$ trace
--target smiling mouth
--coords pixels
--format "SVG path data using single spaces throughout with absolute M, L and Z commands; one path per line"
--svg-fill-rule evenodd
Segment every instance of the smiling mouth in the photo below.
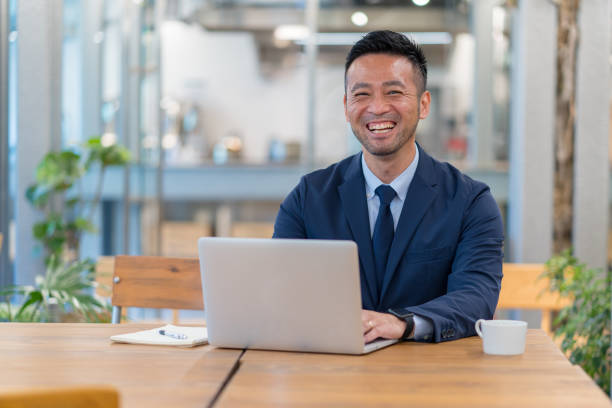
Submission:
M 375 134 L 383 134 L 391 131 L 396 125 L 396 123 L 391 121 L 386 121 L 384 122 L 373 122 L 369 123 L 366 125 L 369 131 Z

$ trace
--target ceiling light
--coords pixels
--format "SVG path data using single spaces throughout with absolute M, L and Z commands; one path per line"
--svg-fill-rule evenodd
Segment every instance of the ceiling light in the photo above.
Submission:
M 162 141 L 162 145 L 163 149 L 167 149 L 168 150 L 173 148 L 177 146 L 178 142 L 178 135 L 174 133 L 167 133 L 163 136 Z
M 430 0 L 412 0 L 413 3 L 417 6 L 424 6 L 428 4 Z
M 367 24 L 368 23 L 368 19 L 367 15 L 363 12 L 359 11 L 352 13 L 351 19 L 352 23 L 358 26 L 363 26 Z
M 274 37 L 279 40 L 289 40 L 294 41 L 305 40 L 309 35 L 309 30 L 307 26 L 303 25 L 282 25 L 277 27 L 274 31 Z

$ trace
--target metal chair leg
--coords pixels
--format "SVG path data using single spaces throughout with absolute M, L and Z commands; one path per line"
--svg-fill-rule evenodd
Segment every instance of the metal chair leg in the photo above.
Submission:
M 113 306 L 112 311 L 112 316 L 111 323 L 116 324 L 120 323 L 121 319 L 121 306 Z

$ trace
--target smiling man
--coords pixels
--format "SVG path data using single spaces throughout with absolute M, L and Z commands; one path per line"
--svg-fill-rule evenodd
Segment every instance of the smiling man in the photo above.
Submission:
M 358 245 L 363 310 L 362 315 L 365 343 L 380 338 L 399 338 L 439 342 L 474 335 L 474 322 L 480 318 L 491 319 L 497 303 L 501 283 L 503 228 L 499 210 L 487 186 L 466 176 L 448 163 L 441 163 L 430 156 L 414 141 L 418 122 L 429 115 L 431 96 L 427 89 L 427 64 L 420 46 L 404 35 L 389 31 L 376 31 L 368 34 L 353 46 L 346 59 L 344 105 L 346 118 L 362 147 L 362 152 L 326 168 L 306 175 L 282 203 L 275 223 L 274 238 L 342 239 L 355 241 Z

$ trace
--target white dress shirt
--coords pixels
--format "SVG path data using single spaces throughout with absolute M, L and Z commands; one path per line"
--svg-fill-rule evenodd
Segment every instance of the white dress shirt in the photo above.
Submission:
M 391 201 L 390 206 L 394 224 L 394 229 L 396 229 L 407 194 L 408 190 L 416 171 L 419 158 L 419 152 L 415 145 L 415 156 L 411 164 L 398 176 L 389 184 L 396 191 L 396 197 Z M 369 169 L 362 154 L 362 169 L 365 180 L 366 199 L 367 203 L 369 218 L 371 236 L 373 235 L 375 224 L 378 214 L 380 205 L 380 201 L 378 197 L 375 193 L 376 188 L 384 183 Z M 414 332 L 414 339 L 419 340 L 430 338 L 433 333 L 432 323 L 428 319 L 415 315 L 414 320 L 415 325 Z

